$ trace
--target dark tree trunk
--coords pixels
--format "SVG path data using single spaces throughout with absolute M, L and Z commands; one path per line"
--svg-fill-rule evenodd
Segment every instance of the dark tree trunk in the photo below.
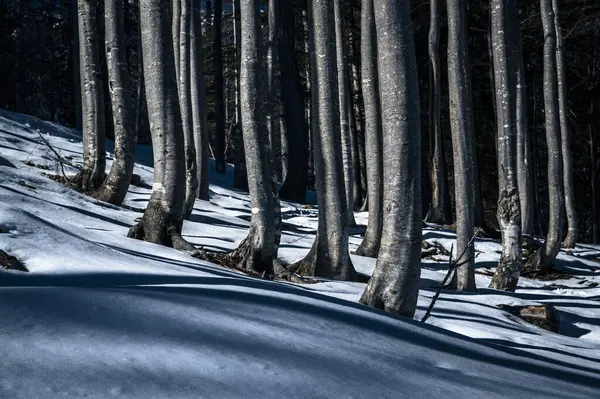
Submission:
M 83 127 L 83 148 L 84 164 L 81 172 L 75 181 L 83 191 L 92 191 L 98 188 L 103 183 L 106 165 L 105 152 L 105 126 L 103 89 L 99 57 L 99 49 L 96 14 L 97 0 L 78 0 L 78 8 L 81 84 Z
M 280 59 L 280 79 L 283 111 L 283 120 L 288 141 L 288 167 L 284 183 L 280 191 L 281 198 L 301 203 L 305 203 L 308 172 L 308 132 L 304 112 L 304 100 L 302 94 L 303 90 L 298 62 L 295 49 L 295 27 L 293 23 L 285 23 L 281 26 L 278 44 Z M 289 1 L 284 1 L 279 5 L 280 21 L 293 21 L 293 4 Z
M 457 243 L 456 247 L 457 257 L 463 256 L 456 261 L 462 264 L 456 271 L 454 282 L 455 288 L 460 291 L 475 291 L 474 262 L 475 253 L 472 238 L 474 234 L 474 215 L 475 193 L 472 144 L 474 135 L 473 110 L 469 61 L 467 27 L 467 19 L 465 5 L 461 0 L 447 0 L 448 30 L 448 73 L 451 129 L 452 135 L 454 167 L 456 226 Z
M 491 288 L 512 291 L 516 289 L 522 267 L 521 230 L 521 212 L 517 179 L 517 143 L 515 110 L 515 95 L 516 81 L 514 71 L 514 60 L 511 53 L 510 32 L 512 25 L 517 22 L 510 18 L 517 15 L 511 12 L 511 8 L 516 6 L 513 0 L 491 0 L 492 14 L 492 29 L 493 51 L 496 91 L 497 117 L 499 194 L 497 215 L 502 237 L 502 251 L 498 265 L 490 285 Z
M 125 197 L 133 174 L 135 143 L 135 130 L 134 130 L 131 88 L 126 58 L 126 40 L 124 26 L 124 0 L 104 1 L 105 9 L 105 40 L 107 67 L 111 100 L 115 142 L 114 147 L 114 160 L 107 178 L 94 196 L 99 199 L 119 206 Z
M 24 19 L 22 13 L 22 0 L 16 0 L 16 6 L 17 26 L 14 32 L 15 44 L 15 62 L 14 66 L 15 76 L 15 109 L 17 113 L 25 113 L 25 84 L 24 80 L 25 76 L 23 73 L 24 62 L 23 37 L 23 27 L 22 27 Z
M 310 44 L 310 60 L 312 84 L 312 147 L 314 154 L 314 163 L 319 211 L 319 218 L 317 234 L 312 248 L 308 255 L 290 268 L 304 275 L 312 275 L 339 280 L 349 280 L 355 277 L 355 272 L 350 259 L 348 244 L 347 215 L 342 156 L 340 152 L 341 143 L 336 53 L 335 17 L 334 3 L 317 0 L 309 0 Z
M 439 224 L 449 224 L 451 220 L 451 214 L 448 179 L 446 170 L 441 125 L 441 89 L 439 51 L 439 11 L 438 0 L 430 0 L 430 21 L 428 47 L 429 53 L 429 131 L 431 188 L 431 199 L 429 209 L 425 219 L 426 221 Z
M 224 93 L 223 61 L 222 46 L 222 21 L 223 9 L 222 0 L 214 0 L 213 33 L 214 82 L 215 132 L 215 149 L 214 153 L 217 173 L 225 174 L 225 116 Z
M 192 34 L 190 55 L 191 61 L 191 98 L 193 129 L 193 133 L 195 148 L 197 172 L 197 180 L 199 184 L 198 194 L 198 198 L 209 201 L 209 135 L 207 121 L 206 98 L 206 86 L 204 72 L 204 56 L 203 45 L 201 0 L 193 0 L 192 5 Z
M 270 144 L 272 150 L 273 166 L 279 176 L 281 175 L 281 158 L 277 156 L 281 146 L 281 140 L 278 129 L 276 127 L 278 122 L 278 98 L 275 83 L 276 65 L 278 56 L 276 49 L 279 26 L 278 9 L 280 1 L 275 0 L 269 0 L 268 7 L 268 36 L 267 51 L 266 74 L 266 103 L 264 108 L 266 123 Z
M 235 103 L 234 124 L 237 125 L 241 123 L 240 108 L 240 63 L 241 55 L 240 51 L 241 39 L 241 25 L 240 4 L 240 0 L 233 0 L 233 8 L 234 22 L 233 26 L 234 30 L 234 45 L 236 54 L 235 61 L 235 68 L 234 72 L 235 78 Z
M 361 26 L 362 84 L 365 112 L 365 134 L 366 148 L 369 155 L 366 161 L 369 214 L 368 223 L 364 239 L 356 251 L 357 255 L 372 257 L 378 257 L 381 239 L 383 220 L 383 159 L 381 113 L 377 64 L 377 42 L 374 11 L 374 0 L 362 0 L 361 16 L 362 20 Z
M 417 70 L 409 1 L 378 0 L 375 11 L 378 51 L 379 79 L 382 114 L 384 180 L 386 184 L 383 201 L 383 230 L 380 250 L 375 270 L 360 300 L 363 304 L 412 318 L 416 310 L 420 278 L 422 225 L 420 115 Z
M 592 233 L 593 243 L 596 244 L 600 241 L 600 231 L 598 209 L 597 177 L 596 145 L 596 134 L 593 123 L 595 112 L 595 101 L 592 97 L 589 107 L 589 113 L 588 130 L 590 150 L 591 176 L 592 204 Z
M 80 53 L 79 48 L 80 45 L 79 40 L 78 17 L 78 0 L 72 0 L 72 34 L 73 36 L 71 45 L 73 70 L 74 96 L 74 108 L 75 130 L 82 130 L 82 124 L 81 85 Z

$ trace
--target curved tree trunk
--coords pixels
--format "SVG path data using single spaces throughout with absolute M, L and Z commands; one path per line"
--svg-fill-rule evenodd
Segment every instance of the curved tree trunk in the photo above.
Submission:
M 134 166 L 135 134 L 131 101 L 132 96 L 126 59 L 126 40 L 124 28 L 124 7 L 123 0 L 116 0 L 112 1 L 105 1 L 105 39 L 107 66 L 111 99 L 115 141 L 114 148 L 114 160 L 107 178 L 94 196 L 99 199 L 119 206 L 125 197 L 130 184 Z
M 190 38 L 192 9 L 191 0 L 179 0 L 181 13 L 179 39 L 179 57 L 178 91 L 184 137 L 185 157 L 186 173 L 185 171 L 186 188 L 186 192 L 184 204 L 184 218 L 188 219 L 192 212 L 195 200 L 198 195 L 197 163 L 195 148 L 192 113 L 190 59 L 191 50 Z
M 551 0 L 540 0 L 541 6 L 541 15 L 544 33 L 544 87 L 543 91 L 544 99 L 544 110 L 546 129 L 546 138 L 548 150 L 548 180 L 549 202 L 549 220 L 547 237 L 541 249 L 528 258 L 528 267 L 535 269 L 548 270 L 551 266 L 559 251 L 563 232 L 564 204 L 563 173 L 561 147 L 561 137 L 559 113 L 558 91 L 556 65 L 556 32 Z
M 214 99 L 215 121 L 215 149 L 214 151 L 216 171 L 221 174 L 225 174 L 225 116 L 224 93 L 223 61 L 222 44 L 222 23 L 223 7 L 222 0 L 214 0 L 214 10 L 212 31 L 213 33 L 213 55 L 214 77 Z
M 192 26 L 191 31 L 193 35 L 191 39 L 190 60 L 191 100 L 193 127 L 193 134 L 195 149 L 197 173 L 197 180 L 199 185 L 198 194 L 198 198 L 204 200 L 209 200 L 209 136 L 207 122 L 206 99 L 206 91 L 204 71 L 204 58 L 202 28 L 201 0 L 192 0 Z
M 183 219 L 183 208 L 185 197 L 185 164 L 184 141 L 177 89 L 177 83 L 172 43 L 171 19 L 169 13 L 169 1 L 141 0 L 140 13 L 145 82 L 149 119 L 151 128 L 154 162 L 154 180 L 152 192 L 148 205 L 139 224 L 130 229 L 128 236 L 159 244 L 174 246 L 180 236 Z
M 83 169 L 75 180 L 83 191 L 92 191 L 98 188 L 103 183 L 106 165 L 105 152 L 105 126 L 103 90 L 99 57 L 99 49 L 96 14 L 97 0 L 78 0 L 79 41 L 80 55 L 82 113 L 83 123 L 83 154 L 84 160 Z
M 306 257 L 290 267 L 303 275 L 312 275 L 339 280 L 349 280 L 354 277 L 355 272 L 350 259 L 348 245 L 347 212 L 342 157 L 340 152 L 341 144 L 336 53 L 335 19 L 333 2 L 326 2 L 318 0 L 309 0 L 309 22 L 310 52 L 312 99 L 312 134 L 316 183 L 319 212 L 318 230 L 312 249 Z
M 417 70 L 409 1 L 377 0 L 375 11 L 378 51 L 379 79 L 382 112 L 384 180 L 386 184 L 383 202 L 383 230 L 380 250 L 375 270 L 360 300 L 364 304 L 408 317 L 413 317 L 417 304 L 420 278 L 422 225 L 421 184 L 420 117 Z
M 452 137 L 454 165 L 456 225 L 457 243 L 456 248 L 458 256 L 463 256 L 456 261 L 462 264 L 456 271 L 455 278 L 453 282 L 455 288 L 460 291 L 475 291 L 474 262 L 475 253 L 472 238 L 474 234 L 474 214 L 475 194 L 472 144 L 474 134 L 473 111 L 471 85 L 471 77 L 469 71 L 469 59 L 467 29 L 467 20 L 464 2 L 460 0 L 447 0 L 448 30 L 448 72 L 450 111 L 450 118 Z
M 563 167 L 563 181 L 565 200 L 565 207 L 567 219 L 567 234 L 564 240 L 563 244 L 565 248 L 574 248 L 578 237 L 578 220 L 575 205 L 572 165 L 572 160 L 569 125 L 568 120 L 568 104 L 567 93 L 566 70 L 562 33 L 560 28 L 559 15 L 559 4 L 558 0 L 552 0 L 552 6 L 554 14 L 554 26 L 556 33 L 556 65 L 558 96 L 560 129 L 561 135 L 561 144 Z
M 374 5 L 374 0 L 362 0 L 361 17 L 361 51 L 362 85 L 365 113 L 365 142 L 367 151 L 369 155 L 366 160 L 367 181 L 369 216 L 366 232 L 362 242 L 355 253 L 362 256 L 377 257 L 380 246 L 383 221 L 383 159 L 381 115 L 381 111 L 377 65 L 377 42 L 375 26 Z
M 511 56 L 510 45 L 510 34 L 511 26 L 517 21 L 511 21 L 511 7 L 515 6 L 514 0 L 492 0 L 492 29 L 493 51 L 496 91 L 497 117 L 499 194 L 497 215 L 502 237 L 502 251 L 500 259 L 490 286 L 495 289 L 515 291 L 522 267 L 521 230 L 521 218 L 519 194 L 517 180 L 517 147 L 515 119 L 515 94 L 516 82 L 513 69 L 514 61 Z
M 429 135 L 430 149 L 431 197 L 430 205 L 425 220 L 432 223 L 447 224 L 451 222 L 451 212 L 449 200 L 448 181 L 445 163 L 441 125 L 441 89 L 439 53 L 439 11 L 438 0 L 430 0 L 430 21 L 428 45 L 429 57 Z
M 305 203 L 308 172 L 308 160 L 309 156 L 308 139 L 308 130 L 304 113 L 304 100 L 302 96 L 303 90 L 295 47 L 295 23 L 283 23 L 279 31 L 278 45 L 280 58 L 280 79 L 283 111 L 283 120 L 288 140 L 287 144 L 288 164 L 287 173 L 280 191 L 281 198 L 301 203 Z M 279 5 L 280 21 L 293 21 L 293 5 L 291 1 L 284 1 Z

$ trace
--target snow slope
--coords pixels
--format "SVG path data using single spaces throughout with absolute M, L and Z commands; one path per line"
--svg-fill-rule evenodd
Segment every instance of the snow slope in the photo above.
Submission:
M 22 260 L 31 273 L 0 271 L 0 398 L 118 397 L 133 398 L 201 397 L 212 398 L 363 398 L 434 397 L 455 398 L 536 397 L 595 398 L 600 384 L 600 264 L 582 257 L 599 257 L 600 249 L 593 246 L 580 246 L 573 257 L 561 252 L 558 266 L 571 270 L 572 279 L 549 282 L 522 279 L 515 295 L 486 289 L 501 246 L 495 241 L 477 240 L 478 294 L 443 293 L 426 324 L 372 310 L 357 304 L 365 284 L 329 282 L 302 286 L 254 279 L 166 248 L 126 238 L 127 229 L 142 215 L 151 190 L 132 186 L 123 207 L 105 204 L 70 190 L 43 175 L 61 173 L 54 154 L 42 141 L 40 134 L 62 155 L 74 164 L 65 171 L 72 174 L 81 163 L 81 145 L 79 133 L 26 116 L 0 111 L 0 248 Z M 231 250 L 246 236 L 250 207 L 248 195 L 229 188 L 231 173 L 212 182 L 210 202 L 197 201 L 191 220 L 184 223 L 184 236 L 192 242 L 212 249 Z M 307 253 L 314 237 L 317 210 L 283 202 L 286 231 L 282 238 L 280 257 L 291 262 Z M 560 311 L 562 334 L 552 333 L 529 324 L 495 307 L 499 304 L 532 304 L 550 302 Z M 421 318 L 446 271 L 445 258 L 438 261 L 424 261 L 417 319 Z M 151 150 L 139 146 L 136 171 L 147 185 L 152 183 Z M 454 239 L 453 232 L 433 228 L 424 230 L 424 237 L 450 248 Z M 375 260 L 352 256 L 356 269 L 370 275 Z M 48 171 L 24 164 L 23 160 L 50 167 Z M 360 236 L 351 237 L 351 251 L 360 243 Z M 357 214 L 357 222 L 365 222 L 367 214 Z

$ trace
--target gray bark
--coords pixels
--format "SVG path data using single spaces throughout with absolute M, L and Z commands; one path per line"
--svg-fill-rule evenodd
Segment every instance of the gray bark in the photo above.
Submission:
M 236 51 L 235 66 L 235 87 L 234 89 L 235 103 L 234 124 L 241 124 L 240 107 L 240 61 L 241 55 L 240 51 L 241 37 L 241 25 L 240 4 L 240 0 L 233 0 L 233 6 L 234 22 L 233 26 L 234 30 L 234 46 Z
M 381 115 L 381 108 L 379 94 L 379 86 L 377 66 L 377 40 L 375 27 L 374 0 L 362 0 L 361 19 L 361 51 L 362 85 L 365 113 L 365 146 L 369 155 L 366 160 L 367 183 L 369 212 L 369 217 L 366 231 L 363 241 L 356 251 L 357 255 L 372 257 L 377 257 L 380 246 L 383 221 L 383 159 Z
M 179 57 L 178 89 L 180 108 L 184 137 L 185 157 L 186 173 L 185 171 L 186 191 L 184 206 L 184 218 L 188 219 L 192 212 L 195 201 L 198 195 L 198 189 L 197 162 L 194 137 L 192 108 L 191 95 L 191 78 L 190 65 L 191 45 L 190 40 L 192 9 L 192 0 L 179 0 L 180 8 Z
M 266 95 L 265 117 L 273 159 L 273 166 L 280 176 L 281 172 L 281 158 L 276 155 L 281 145 L 280 133 L 276 127 L 278 120 L 278 100 L 277 91 L 275 87 L 275 72 L 277 53 L 276 49 L 279 25 L 279 21 L 277 8 L 280 6 L 278 0 L 269 0 L 268 7 L 268 36 L 267 51 L 266 74 Z
M 193 35 L 191 39 L 190 59 L 191 97 L 193 127 L 193 135 L 195 147 L 197 174 L 197 180 L 199 185 L 198 194 L 198 198 L 204 200 L 209 200 L 209 137 L 207 120 L 206 99 L 206 86 L 204 72 L 204 61 L 201 0 L 192 0 L 192 26 L 191 31 Z
M 347 213 L 342 158 L 340 151 L 341 143 L 336 53 L 335 17 L 333 2 L 326 2 L 319 0 L 309 0 L 308 8 L 311 76 L 312 80 L 312 144 L 319 211 L 318 231 L 312 249 L 304 259 L 290 267 L 305 275 L 312 275 L 339 280 L 349 280 L 355 277 L 355 272 L 350 259 L 348 244 Z
M 544 66 L 544 86 L 543 90 L 545 123 L 546 127 L 546 139 L 548 150 L 548 184 L 549 206 L 549 219 L 547 236 L 542 248 L 528 259 L 528 266 L 534 269 L 548 270 L 551 266 L 559 251 L 563 232 L 564 202 L 563 173 L 561 147 L 561 132 L 560 128 L 556 58 L 556 33 L 554 17 L 551 0 L 540 0 L 541 8 L 541 16 L 544 34 L 544 50 L 543 54 Z
M 222 46 L 222 19 L 223 9 L 222 0 L 215 0 L 214 5 L 213 24 L 212 28 L 213 36 L 213 55 L 214 77 L 214 86 L 215 132 L 215 141 L 216 143 L 214 152 L 216 168 L 216 172 L 225 174 L 225 116 L 224 93 L 223 61 Z
M 426 221 L 439 224 L 448 224 L 451 220 L 451 215 L 448 178 L 446 170 L 441 125 L 441 89 L 439 51 L 439 0 L 430 0 L 430 22 L 428 42 L 429 62 L 429 133 L 431 188 L 431 199 L 429 209 L 425 219 Z
M 497 215 L 502 237 L 502 251 L 500 259 L 490 286 L 495 289 L 515 291 L 522 267 L 521 230 L 521 217 L 519 196 L 517 180 L 517 149 L 515 108 L 514 104 L 516 83 L 510 49 L 510 36 L 508 32 L 515 21 L 511 21 L 510 2 L 516 0 L 491 0 L 492 14 L 492 31 L 493 51 L 496 91 L 497 117 L 499 194 Z
M 468 48 L 467 19 L 464 2 L 460 0 L 447 0 L 448 30 L 448 73 L 451 129 L 452 135 L 454 167 L 457 249 L 457 258 L 462 255 L 457 261 L 462 264 L 456 271 L 454 282 L 455 288 L 460 291 L 476 291 L 474 272 L 474 246 L 471 240 L 474 234 L 474 216 L 475 192 L 472 143 L 474 134 L 473 112 L 470 69 Z
M 119 206 L 126 196 L 133 172 L 135 144 L 135 134 L 133 117 L 131 85 L 130 84 L 126 58 L 126 40 L 124 28 L 124 7 L 123 0 L 104 1 L 105 9 L 105 36 L 106 58 L 112 109 L 115 142 L 113 163 L 107 178 L 94 196 L 99 199 Z
M 152 139 L 154 163 L 154 181 L 150 200 L 139 224 L 130 229 L 128 236 L 159 244 L 174 245 L 174 240 L 180 235 L 183 219 L 183 208 L 185 197 L 185 164 L 184 139 L 177 90 L 177 84 L 171 27 L 172 23 L 169 11 L 170 3 L 164 0 L 141 0 L 140 14 L 146 95 Z
M 181 18 L 181 2 L 186 0 L 172 0 L 172 7 L 171 11 L 172 21 L 172 27 L 173 49 L 175 64 L 176 74 L 179 80 L 180 72 L 180 64 L 181 60 L 180 53 L 181 49 L 180 44 Z
M 415 50 L 409 1 L 378 0 L 375 11 L 378 51 L 379 82 L 382 112 L 384 180 L 386 184 L 383 202 L 383 228 L 380 251 L 375 270 L 360 300 L 364 304 L 408 317 L 413 317 L 417 303 L 420 278 L 422 225 L 420 116 L 418 82 Z
M 83 191 L 92 191 L 100 187 L 104 179 L 106 163 L 105 154 L 105 125 L 103 91 L 99 60 L 99 48 L 96 16 L 97 0 L 78 0 L 79 41 L 80 53 L 81 87 L 83 127 L 83 153 L 84 161 L 83 168 L 76 180 L 76 182 Z
M 567 73 L 564 57 L 563 40 L 560 26 L 559 9 L 559 4 L 558 0 L 552 0 L 552 6 L 554 14 L 554 25 L 556 33 L 556 65 L 558 96 L 560 129 L 561 133 L 561 144 L 563 167 L 563 182 L 565 198 L 565 207 L 567 219 L 567 234 L 562 245 L 566 248 L 574 248 L 578 237 L 578 220 L 575 205 L 571 150 L 570 135 L 568 119 L 568 107 L 566 73 Z
M 339 114 L 340 122 L 343 169 L 347 210 L 347 221 L 350 226 L 356 225 L 353 209 L 354 200 L 353 196 L 354 192 L 354 174 L 351 136 L 348 109 L 348 97 L 349 93 L 348 76 L 346 69 L 347 63 L 343 31 L 344 32 L 343 16 L 341 10 L 341 4 L 342 0 L 333 0 L 335 13 L 335 27 L 336 49 L 339 108 Z

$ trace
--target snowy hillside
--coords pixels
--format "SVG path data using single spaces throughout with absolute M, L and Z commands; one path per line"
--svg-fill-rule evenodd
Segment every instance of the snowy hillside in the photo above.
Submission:
M 54 153 L 44 142 L 45 138 L 64 160 L 80 166 L 82 146 L 77 132 L 24 116 L 0 110 L 0 249 L 20 259 L 31 273 L 0 270 L 0 398 L 118 397 L 129 398 L 396 398 L 400 397 L 447 398 L 596 398 L 600 384 L 600 265 L 600 248 L 580 245 L 571 256 L 561 252 L 556 265 L 572 274 L 568 279 L 540 281 L 523 278 L 515 295 L 487 289 L 501 244 L 483 239 L 476 241 L 478 294 L 443 292 L 426 324 L 419 322 L 447 270 L 446 257 L 423 261 L 419 305 L 415 320 L 397 317 L 357 305 L 365 284 L 332 282 L 302 285 L 258 280 L 191 257 L 171 249 L 126 238 L 127 230 L 143 214 L 151 189 L 132 185 L 122 208 L 86 197 L 45 176 L 63 174 Z M 191 220 L 184 223 L 184 238 L 210 249 L 231 250 L 246 236 L 251 206 L 248 195 L 229 188 L 231 174 L 213 180 L 210 202 L 197 201 Z M 306 254 L 313 242 L 318 211 L 283 202 L 284 231 L 279 257 L 290 262 Z M 517 305 L 552 303 L 560 313 L 561 334 L 546 331 L 499 309 L 496 305 Z M 138 146 L 136 172 L 146 187 L 152 184 L 151 150 Z M 450 249 L 455 236 L 448 230 L 425 228 L 424 238 Z M 353 264 L 360 273 L 371 274 L 375 260 L 352 255 Z M 360 236 L 351 236 L 351 251 L 360 243 Z M 365 224 L 367 214 L 356 214 L 357 222 Z M 74 174 L 77 169 L 66 164 L 65 174 Z

